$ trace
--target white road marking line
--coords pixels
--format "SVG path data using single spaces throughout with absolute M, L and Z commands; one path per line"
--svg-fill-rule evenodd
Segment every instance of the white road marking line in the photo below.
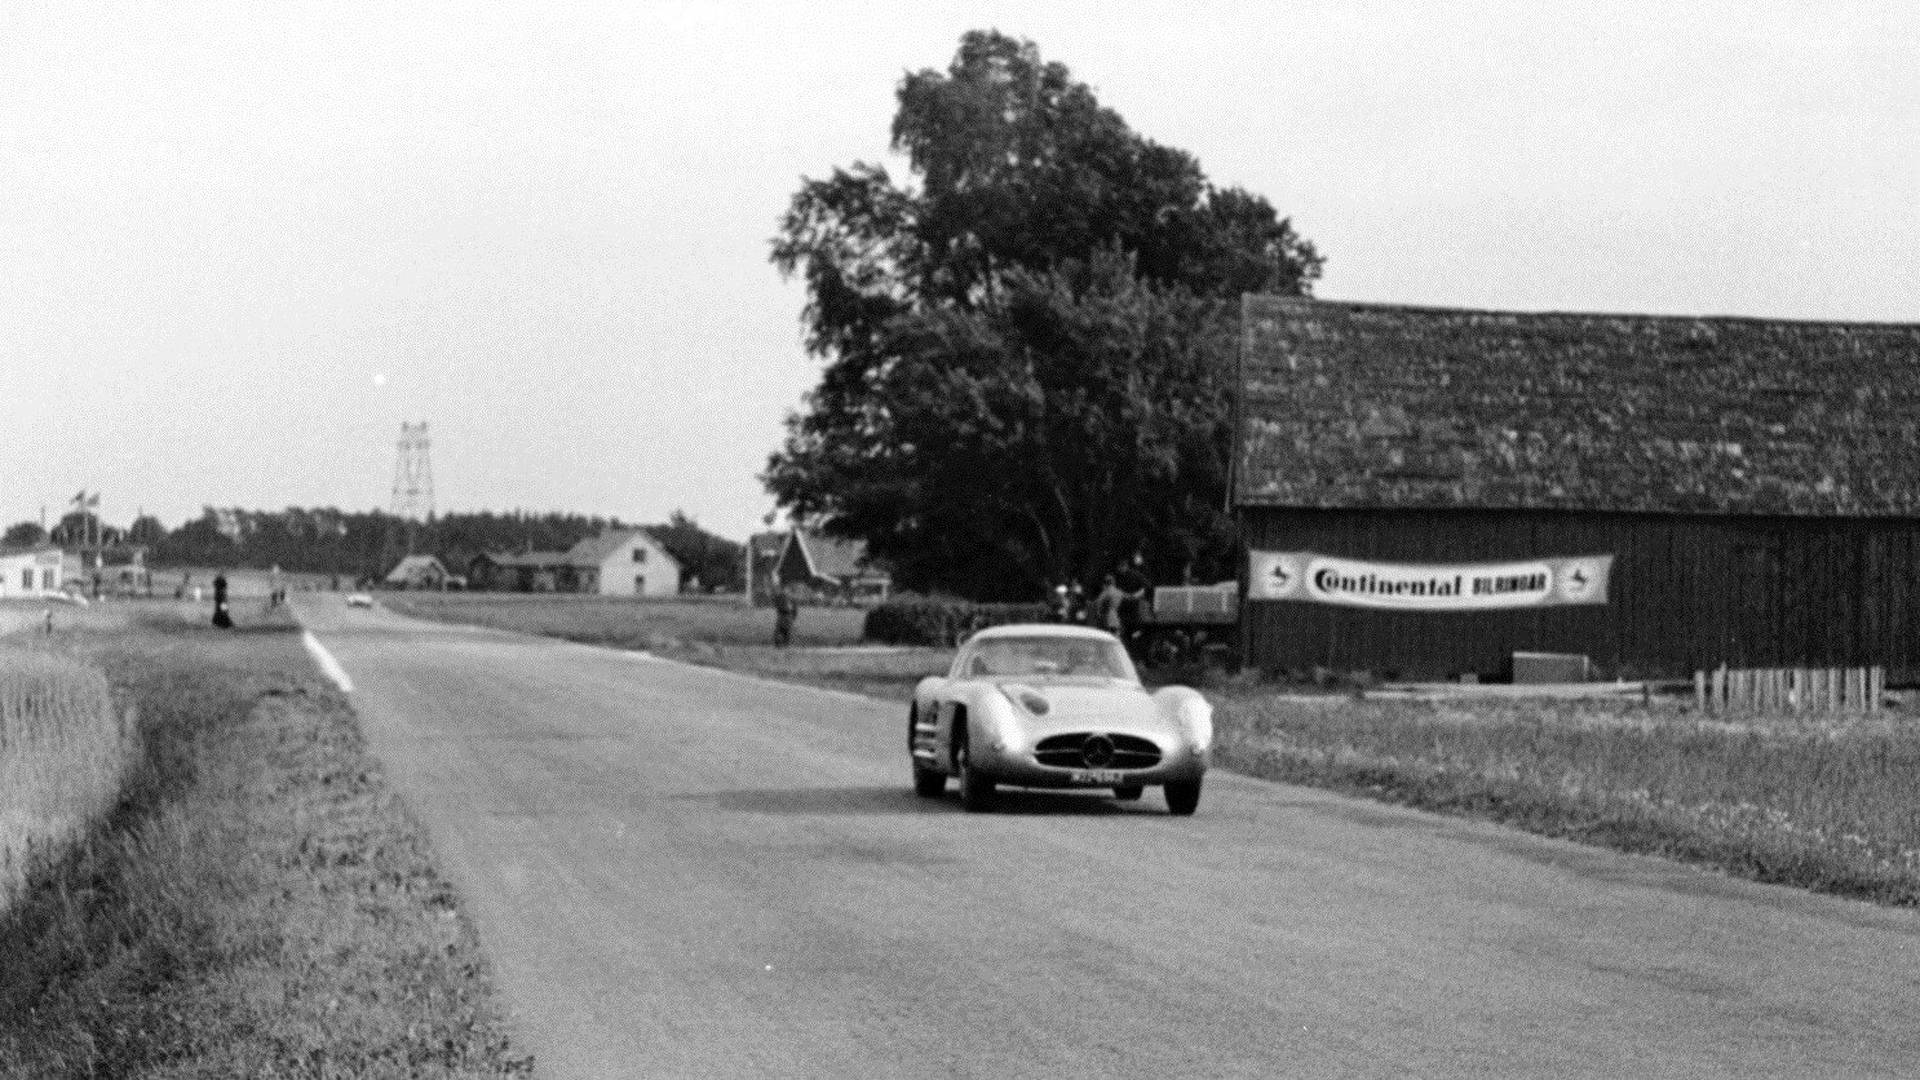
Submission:
M 344 693 L 350 693 L 354 690 L 352 683 L 345 670 L 310 631 L 303 631 L 303 643 L 319 668 Z

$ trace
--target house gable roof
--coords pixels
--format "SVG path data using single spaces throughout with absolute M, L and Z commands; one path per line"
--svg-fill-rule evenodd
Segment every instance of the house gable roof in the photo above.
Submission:
M 636 538 L 643 540 L 648 548 L 676 569 L 679 565 L 652 534 L 644 529 L 606 530 L 598 535 L 582 539 L 564 554 L 565 564 L 581 568 L 600 567 L 614 554 Z
M 1237 505 L 1337 508 L 1505 508 L 1920 517 L 1920 326 L 1556 313 L 1527 314 L 1360 304 L 1250 295 L 1242 308 L 1241 399 L 1234 496 Z
M 819 533 L 796 529 L 791 532 L 789 543 L 797 545 L 811 575 L 840 581 L 867 580 L 874 581 L 891 580 L 886 572 L 868 565 L 865 544 L 859 541 L 829 537 Z
M 443 576 L 447 574 L 445 567 L 436 556 L 428 554 L 416 554 L 403 557 L 397 565 L 386 576 L 386 581 L 404 581 L 416 574 L 433 573 Z

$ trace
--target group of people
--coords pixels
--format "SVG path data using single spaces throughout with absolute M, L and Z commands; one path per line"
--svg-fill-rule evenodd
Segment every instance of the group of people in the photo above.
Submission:
M 1051 619 L 1056 622 L 1092 625 L 1112 633 L 1131 647 L 1136 640 L 1145 613 L 1150 586 L 1137 557 L 1103 578 L 1101 590 L 1089 602 L 1079 582 L 1073 581 L 1056 585 L 1052 592 L 1049 603 Z

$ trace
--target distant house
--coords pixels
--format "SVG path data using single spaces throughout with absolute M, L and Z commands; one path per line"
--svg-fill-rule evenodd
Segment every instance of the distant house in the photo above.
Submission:
M 614 529 L 580 541 L 566 553 L 566 563 L 572 577 L 570 591 L 603 595 L 659 597 L 677 595 L 680 587 L 681 566 L 650 533 L 643 529 Z
M 515 554 L 483 553 L 474 557 L 469 563 L 469 577 L 472 588 L 493 591 L 532 592 L 561 592 L 562 582 L 571 579 L 565 551 L 528 552 Z
M 864 543 L 829 537 L 802 529 L 794 529 L 787 533 L 775 561 L 773 577 L 780 587 L 796 586 L 828 598 L 856 602 L 885 600 L 891 585 L 891 575 L 869 563 Z
M 415 590 L 435 590 L 447 588 L 449 573 L 438 558 L 432 555 L 417 554 L 404 557 L 382 580 L 387 587 Z
M 0 599 L 9 599 L 43 597 L 59 592 L 64 579 L 63 552 L 57 545 L 45 544 L 19 548 L 0 548 Z
M 682 568 L 651 533 L 643 529 L 614 529 L 580 541 L 565 552 L 483 553 L 469 563 L 469 574 L 474 587 L 498 591 L 587 593 L 595 595 L 660 597 L 678 594 Z

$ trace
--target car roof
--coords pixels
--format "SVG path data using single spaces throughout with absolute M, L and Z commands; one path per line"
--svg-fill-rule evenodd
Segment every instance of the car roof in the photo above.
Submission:
M 1049 637 L 1113 642 L 1117 640 L 1112 634 L 1097 628 L 1069 624 L 1047 623 L 1026 623 L 1022 624 L 1004 624 L 983 629 L 968 639 L 967 644 L 1010 638 Z

